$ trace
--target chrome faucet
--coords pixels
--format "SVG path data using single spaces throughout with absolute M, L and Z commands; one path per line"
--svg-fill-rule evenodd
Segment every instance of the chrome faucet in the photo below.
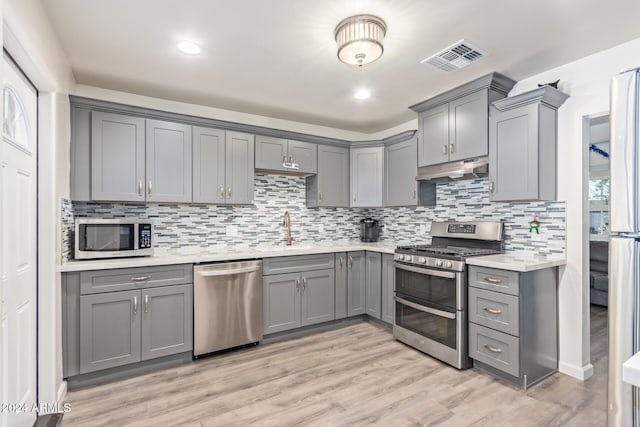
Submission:
M 292 245 L 293 237 L 292 239 L 291 230 L 291 219 L 289 211 L 285 211 L 284 216 L 283 224 L 282 225 L 287 228 L 287 230 L 286 241 L 288 246 Z

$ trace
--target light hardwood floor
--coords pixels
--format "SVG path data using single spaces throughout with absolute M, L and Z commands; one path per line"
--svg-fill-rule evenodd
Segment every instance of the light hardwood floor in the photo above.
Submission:
M 166 426 L 175 425 L 198 426 L 262 425 L 269 426 L 305 425 L 336 426 L 380 425 L 389 426 L 419 426 L 428 425 L 451 426 L 485 425 L 498 426 L 606 426 L 606 390 L 607 348 L 606 309 L 592 307 L 592 360 L 596 374 L 585 383 L 558 373 L 525 392 L 473 370 L 458 371 L 394 340 L 390 334 L 369 323 L 363 323 L 290 341 L 260 346 L 194 362 L 186 365 L 112 383 L 70 392 L 67 398 L 72 410 L 63 417 L 63 426 Z

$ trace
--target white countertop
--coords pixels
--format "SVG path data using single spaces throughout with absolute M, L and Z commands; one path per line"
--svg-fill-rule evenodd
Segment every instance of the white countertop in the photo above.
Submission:
M 561 266 L 566 264 L 566 257 L 550 257 L 533 255 L 529 255 L 525 253 L 518 253 L 515 252 L 492 255 L 468 257 L 465 262 L 470 265 L 501 269 L 522 272 L 527 272 L 547 268 Z
M 150 257 L 122 258 L 99 260 L 74 260 L 63 263 L 60 267 L 60 272 L 71 272 L 122 268 L 211 262 L 220 261 L 228 261 L 244 259 L 254 259 L 285 256 L 330 253 L 362 250 L 393 254 L 396 247 L 396 243 L 366 243 L 358 242 L 327 242 L 303 244 L 295 244 L 291 246 L 277 246 L 246 248 L 214 248 L 210 251 L 192 250 L 187 249 L 180 251 L 163 253 Z

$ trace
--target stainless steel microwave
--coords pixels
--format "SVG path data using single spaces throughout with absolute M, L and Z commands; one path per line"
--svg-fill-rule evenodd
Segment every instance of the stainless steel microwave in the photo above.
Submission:
M 75 222 L 75 259 L 115 258 L 120 257 L 149 256 L 153 255 L 154 245 L 154 222 L 148 219 L 142 220 L 121 218 L 117 219 L 95 219 L 77 218 Z

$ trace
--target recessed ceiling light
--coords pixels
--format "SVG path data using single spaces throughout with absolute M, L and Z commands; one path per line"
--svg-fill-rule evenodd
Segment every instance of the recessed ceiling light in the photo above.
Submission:
M 368 99 L 371 95 L 370 91 L 369 91 L 365 89 L 360 89 L 355 92 L 354 95 L 355 98 L 361 100 Z
M 192 55 L 196 55 L 200 53 L 200 47 L 196 44 L 192 42 L 187 41 L 183 41 L 178 44 L 178 49 L 182 52 L 186 54 Z

